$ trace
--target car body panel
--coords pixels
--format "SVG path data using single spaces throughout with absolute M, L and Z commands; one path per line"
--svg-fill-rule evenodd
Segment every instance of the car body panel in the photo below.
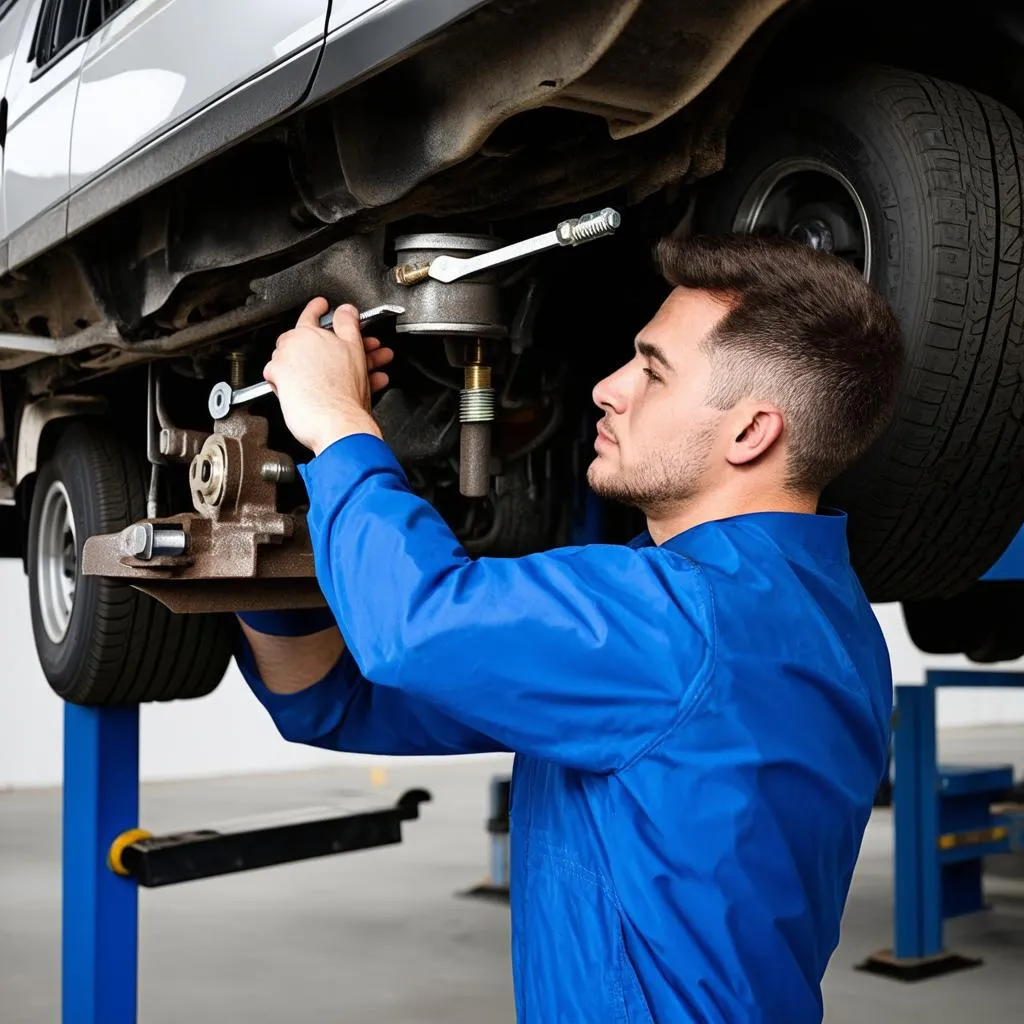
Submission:
M 69 186 L 69 164 L 73 121 L 80 70 L 86 46 L 78 45 L 41 72 L 29 57 L 42 0 L 33 0 L 27 11 L 6 91 L 8 106 L 8 128 L 5 149 L 3 191 L 4 218 L 8 235 L 56 207 L 66 197 Z
M 17 3 L 5 12 L 0 22 L 0 85 L 1 95 L 6 95 L 7 87 L 10 79 L 16 53 L 18 49 L 27 7 L 26 3 Z M 4 238 L 8 235 L 4 204 L 0 201 L 0 238 Z M 0 170 L 3 166 L 4 158 L 3 149 L 0 149 Z
M 8 92 L 13 138 L 6 152 L 0 240 L 4 240 L 0 272 L 19 266 L 134 199 L 200 163 L 300 105 L 308 106 L 348 86 L 489 0 L 303 0 L 217 0 L 135 0 L 41 74 L 27 59 L 43 0 L 23 0 L 7 17 L 21 24 Z M 3 36 L 0 32 L 0 77 L 3 73 Z
M 70 182 L 72 191 L 235 88 L 310 47 L 324 37 L 329 3 L 323 0 L 219 0 L 135 0 L 89 39 L 82 71 L 71 149 Z
M 332 4 L 327 29 L 328 34 L 332 33 L 366 12 L 373 8 L 393 5 L 393 0 L 335 0 Z
M 72 235 L 225 149 L 280 117 L 300 102 L 307 89 L 323 45 L 318 41 L 255 79 L 247 82 L 159 136 L 73 193 L 69 201 L 67 233 Z
M 350 85 L 422 40 L 483 5 L 490 0 L 387 0 L 380 2 L 369 0 L 337 0 L 333 6 L 324 56 L 306 103 L 311 105 Z

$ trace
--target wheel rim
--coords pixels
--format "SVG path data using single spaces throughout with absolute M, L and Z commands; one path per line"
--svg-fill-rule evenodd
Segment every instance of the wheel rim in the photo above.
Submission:
M 74 605 L 77 575 L 77 547 L 75 523 L 68 494 L 62 482 L 53 481 L 44 497 L 40 515 L 37 554 L 37 602 L 44 629 L 51 642 L 60 644 L 66 636 Z
M 865 206 L 851 182 L 838 171 L 821 161 L 802 159 L 780 161 L 767 169 L 756 179 L 742 199 L 733 226 L 734 231 L 756 234 L 782 235 L 795 238 L 821 251 L 830 252 L 854 266 L 868 280 L 871 275 L 872 236 Z

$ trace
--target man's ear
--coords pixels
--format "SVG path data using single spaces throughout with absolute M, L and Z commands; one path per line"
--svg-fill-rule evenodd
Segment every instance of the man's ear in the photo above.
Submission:
M 762 404 L 750 404 L 738 418 L 734 428 L 736 432 L 727 452 L 727 459 L 730 464 L 738 466 L 751 463 L 764 455 L 779 441 L 784 429 L 784 419 L 780 410 L 775 406 Z

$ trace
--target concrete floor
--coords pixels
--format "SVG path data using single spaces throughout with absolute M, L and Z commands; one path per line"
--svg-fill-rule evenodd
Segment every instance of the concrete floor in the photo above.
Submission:
M 420 820 L 407 825 L 404 845 L 141 893 L 140 1021 L 144 1024 L 281 1024 L 445 1022 L 449 1024 L 512 1024 L 512 1015 L 506 907 L 457 897 L 486 872 L 487 780 L 508 763 L 488 759 L 389 767 L 386 781 L 363 766 L 290 774 L 144 786 L 142 824 L 157 832 L 228 824 L 270 812 L 332 813 L 339 808 L 387 804 L 405 788 L 424 785 L 435 794 Z M 1020 1021 L 1024 990 L 1024 867 L 1017 861 L 999 866 L 987 885 L 994 910 L 949 924 L 949 947 L 986 958 L 983 968 L 910 986 L 856 972 L 852 967 L 870 952 L 891 943 L 891 818 L 879 810 L 870 825 L 843 927 L 843 938 L 825 979 L 826 1019 L 831 1024 L 976 1021 L 998 1024 Z M 54 1024 L 59 1018 L 59 793 L 54 791 L 0 792 L 0 1020 L 5 1024 Z M 1024 727 L 953 731 L 942 738 L 945 759 L 969 763 L 1015 760 L 1024 769 Z

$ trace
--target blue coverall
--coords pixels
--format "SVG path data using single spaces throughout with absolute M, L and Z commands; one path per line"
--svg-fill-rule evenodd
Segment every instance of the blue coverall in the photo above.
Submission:
M 274 695 L 261 683 L 247 644 L 240 648 L 241 671 L 286 738 L 331 749 L 382 754 L 440 754 L 508 750 L 516 752 L 511 799 L 511 903 L 516 1006 L 523 1024 L 629 1021 L 809 1024 L 822 1020 L 820 980 L 838 939 L 840 918 L 874 794 L 885 769 L 892 694 L 889 660 L 883 637 L 849 562 L 843 514 L 755 513 L 699 525 L 656 547 L 646 535 L 629 546 L 589 545 L 512 559 L 469 559 L 436 511 L 412 492 L 388 446 L 367 434 L 340 440 L 303 468 L 318 580 L 349 647 L 326 679 L 296 696 Z

